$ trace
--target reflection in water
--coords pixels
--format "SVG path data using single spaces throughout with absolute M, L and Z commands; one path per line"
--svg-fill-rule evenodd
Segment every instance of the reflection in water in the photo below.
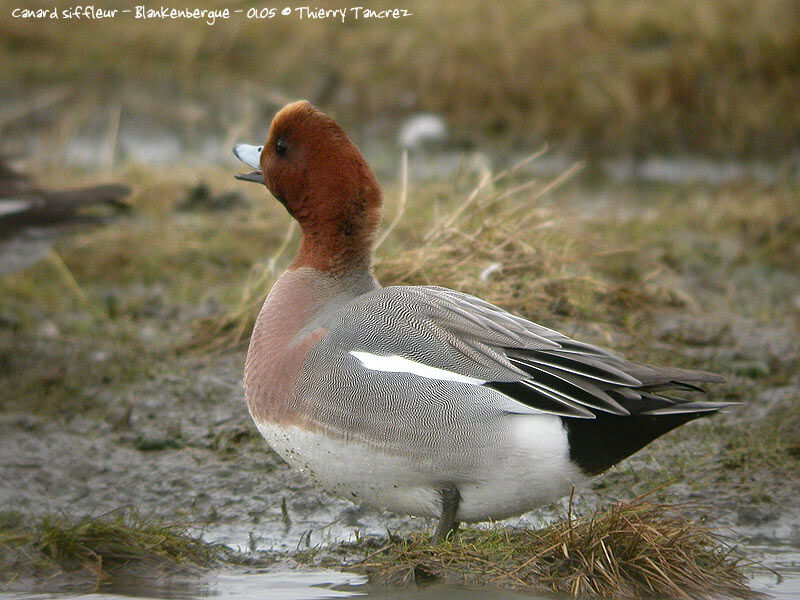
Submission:
M 747 554 L 760 558 L 760 562 L 771 571 L 759 570 L 752 579 L 751 586 L 758 591 L 764 592 L 779 600 L 800 600 L 800 548 L 799 539 L 782 544 L 775 540 L 765 539 L 759 540 L 751 539 L 747 546 Z
M 524 598 L 531 600 L 553 600 L 554 596 L 544 594 L 540 595 L 479 587 L 435 584 L 396 589 L 367 585 L 363 576 L 332 571 L 304 572 L 298 570 L 266 573 L 213 572 L 200 577 L 188 577 L 160 580 L 150 578 L 134 577 L 119 580 L 113 587 L 100 594 L 76 594 L 72 593 L 28 594 L 0 593 L 0 600 L 128 600 L 134 598 L 143 598 L 155 600 L 182 600 L 211 598 L 222 600 L 311 600 L 335 598 L 366 598 L 370 600 L 518 600 Z M 764 555 L 764 564 L 776 572 L 764 571 L 756 575 L 752 582 L 754 588 L 780 600 L 800 600 L 800 551 L 794 546 L 771 546 L 753 546 L 754 553 Z
M 201 578 L 173 579 L 162 581 L 146 578 L 131 578 L 118 581 L 112 589 L 98 594 L 55 593 L 51 594 L 20 594 L 0 593 L 0 600 L 128 600 L 134 598 L 143 598 L 155 600 L 182 600 L 210 598 L 222 600 L 311 600 L 337 598 L 365 598 L 376 600 L 513 600 L 524 598 L 531 600 L 552 600 L 552 596 L 535 596 L 508 591 L 473 587 L 435 584 L 397 589 L 366 585 L 362 576 L 331 571 L 308 572 L 292 571 L 265 573 L 217 573 Z
M 47 599 L 72 600 L 124 600 L 132 598 L 144 598 L 156 600 L 175 600 L 209 598 L 224 600 L 306 600 L 365 597 L 364 584 L 366 579 L 362 576 L 331 571 L 306 572 L 294 571 L 264 573 L 211 573 L 200 577 L 163 580 L 139 577 L 120 579 L 111 587 L 98 594 L 8 594 L 0 593 L 0 600 L 43 600 Z
M 364 583 L 365 578 L 358 575 L 327 571 L 311 572 L 286 571 L 265 573 L 222 573 L 205 578 L 201 581 L 185 582 L 183 586 L 162 587 L 158 592 L 157 597 L 166 599 L 213 598 L 221 600 L 238 600 L 242 599 L 263 600 L 304 600 L 353 597 L 363 595 L 352 590 Z M 113 598 L 152 596 L 156 590 L 149 586 L 152 582 L 140 582 L 133 584 L 121 585 L 115 590 L 119 595 Z M 90 600 L 95 600 L 96 596 L 92 596 Z

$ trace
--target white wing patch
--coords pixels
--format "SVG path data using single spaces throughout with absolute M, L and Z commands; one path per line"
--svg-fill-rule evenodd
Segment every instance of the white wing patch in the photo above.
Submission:
M 365 368 L 370 370 L 388 372 L 408 373 L 431 379 L 459 382 L 475 385 L 483 385 L 487 381 L 466 376 L 428 365 L 395 355 L 387 356 L 382 356 L 360 351 L 350 351 L 349 353 L 360 361 Z

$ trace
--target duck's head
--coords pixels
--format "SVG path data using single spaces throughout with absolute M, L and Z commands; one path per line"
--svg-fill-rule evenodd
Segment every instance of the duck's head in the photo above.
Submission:
M 257 146 L 238 143 L 234 148 L 234 155 L 256 170 L 235 176 L 239 179 L 263 184 L 299 223 L 303 232 L 303 243 L 292 267 L 309 266 L 328 271 L 364 266 L 362 262 L 371 260 L 372 242 L 380 220 L 381 192 L 374 175 L 360 151 L 336 122 L 305 101 L 299 101 L 283 107 L 274 117 L 265 144 Z

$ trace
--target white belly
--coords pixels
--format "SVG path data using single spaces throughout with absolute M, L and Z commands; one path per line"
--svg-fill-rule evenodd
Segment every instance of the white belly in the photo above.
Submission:
M 354 502 L 402 514 L 439 517 L 441 512 L 440 489 L 454 484 L 462 495 L 456 519 L 463 521 L 478 521 L 503 518 L 519 514 L 565 495 L 572 485 L 586 479 L 569 459 L 567 439 L 559 418 L 551 415 L 509 415 L 503 424 L 502 443 L 489 447 L 478 444 L 463 451 L 470 456 L 470 470 L 455 472 L 448 457 L 427 456 L 423 463 L 396 452 L 381 451 L 380 446 L 335 438 L 316 431 L 311 431 L 294 426 L 281 426 L 266 421 L 256 422 L 259 431 L 270 445 L 287 463 L 308 475 L 312 482 L 336 495 Z

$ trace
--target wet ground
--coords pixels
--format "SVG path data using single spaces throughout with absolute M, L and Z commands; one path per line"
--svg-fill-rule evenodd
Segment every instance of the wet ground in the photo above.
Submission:
M 402 589 L 381 587 L 368 584 L 363 576 L 324 570 L 309 571 L 297 570 L 280 570 L 272 572 L 233 572 L 226 570 L 196 576 L 162 580 L 151 578 L 126 578 L 118 580 L 98 593 L 85 594 L 70 592 L 0 592 L 0 600 L 120 600 L 130 598 L 146 598 L 162 600 L 179 600 L 199 598 L 226 600 L 319 600 L 331 598 L 366 598 L 378 600 L 513 600 L 525 598 L 532 600 L 548 600 L 555 596 L 478 587 L 438 584 L 434 583 Z M 779 600 L 797 600 L 800 596 L 800 551 L 783 549 L 777 561 L 768 553 L 764 561 L 773 571 L 763 571 L 755 575 L 751 582 L 752 588 Z

